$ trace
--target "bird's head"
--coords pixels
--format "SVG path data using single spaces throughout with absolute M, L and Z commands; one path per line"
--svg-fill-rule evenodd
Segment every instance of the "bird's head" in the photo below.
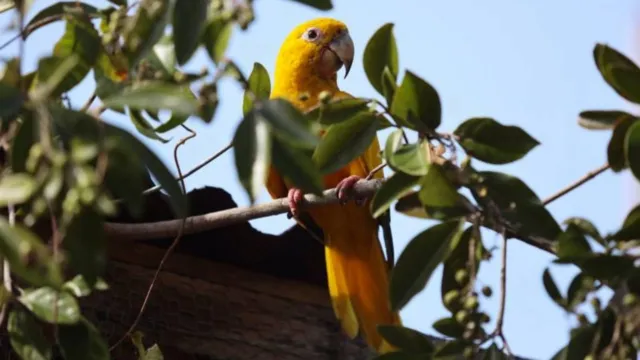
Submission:
M 345 69 L 345 78 L 348 74 L 354 58 L 354 45 L 345 24 L 337 20 L 329 18 L 318 18 L 301 24 L 291 31 L 284 42 L 280 50 L 277 66 L 306 71 L 313 75 L 326 79 L 335 79 L 337 71 L 344 65 Z

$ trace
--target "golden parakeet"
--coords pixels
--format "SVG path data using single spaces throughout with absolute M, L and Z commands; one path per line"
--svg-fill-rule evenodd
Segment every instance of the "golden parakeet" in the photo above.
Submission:
M 328 283 L 334 311 L 346 333 L 353 338 L 361 331 L 369 345 L 382 354 L 392 348 L 379 335 L 376 327 L 380 324 L 400 324 L 399 315 L 391 310 L 388 298 L 388 270 L 377 235 L 378 225 L 368 210 L 368 201 L 346 202 L 348 191 L 358 180 L 366 176 L 380 164 L 378 141 L 375 137 L 367 151 L 343 168 L 323 178 L 325 188 L 337 187 L 341 204 L 326 205 L 309 209 L 309 213 L 314 222 L 323 230 Z M 281 47 L 276 61 L 273 88 L 270 98 L 285 98 L 304 112 L 318 105 L 318 96 L 325 91 L 331 92 L 333 100 L 352 96 L 339 90 L 337 83 L 337 72 L 344 64 L 346 77 L 352 64 L 354 53 L 354 46 L 345 23 L 329 18 L 320 18 L 300 24 L 287 36 Z M 303 191 L 292 187 L 271 167 L 266 185 L 273 199 L 288 196 L 292 215 L 298 215 L 297 205 L 302 199 Z M 377 172 L 376 177 L 382 177 L 382 172 Z

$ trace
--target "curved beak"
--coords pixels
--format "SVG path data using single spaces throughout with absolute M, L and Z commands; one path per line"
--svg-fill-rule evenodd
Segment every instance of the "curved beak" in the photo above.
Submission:
M 351 68 L 354 56 L 354 44 L 348 32 L 349 31 L 343 31 L 336 36 L 329 44 L 329 49 L 336 54 L 336 55 L 345 67 L 345 78 L 346 78 Z

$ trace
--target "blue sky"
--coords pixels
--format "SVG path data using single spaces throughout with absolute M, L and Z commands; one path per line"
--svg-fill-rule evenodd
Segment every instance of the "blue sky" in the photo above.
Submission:
M 473 116 L 490 116 L 503 123 L 522 126 L 543 144 L 515 164 L 498 167 L 475 163 L 480 169 L 496 169 L 522 177 L 542 199 L 606 162 L 606 149 L 609 133 L 588 131 L 576 126 L 577 113 L 587 109 L 634 109 L 613 92 L 600 77 L 593 63 L 592 50 L 596 42 L 605 42 L 638 60 L 640 6 L 633 0 L 606 1 L 602 0 L 526 1 L 491 0 L 479 1 L 439 1 L 409 0 L 399 2 L 356 0 L 334 0 L 335 10 L 320 12 L 287 0 L 256 1 L 256 21 L 247 32 L 235 31 L 227 55 L 238 63 L 247 74 L 255 60 L 264 64 L 271 74 L 280 42 L 294 26 L 313 17 L 330 16 L 343 20 L 349 27 L 356 46 L 356 58 L 349 78 L 340 82 L 341 88 L 357 96 L 378 96 L 367 81 L 362 66 L 362 52 L 368 39 L 378 27 L 387 22 L 394 22 L 402 69 L 410 69 L 434 85 L 440 94 L 443 106 L 443 131 L 452 131 L 459 123 Z M 546 296 L 540 276 L 553 257 L 513 240 L 509 247 L 508 288 L 505 331 L 514 353 L 537 359 L 547 359 L 566 343 L 572 321 Z M 571 216 L 582 216 L 592 220 L 603 232 L 614 230 L 635 201 L 636 187 L 630 176 L 607 173 L 550 205 L 550 209 L 559 222 Z M 220 89 L 222 101 L 214 122 L 207 126 L 194 119 L 188 124 L 199 133 L 180 151 L 183 169 L 190 168 L 228 143 L 241 116 L 241 90 L 233 81 L 224 81 Z M 401 312 L 405 325 L 434 334 L 431 323 L 447 314 L 440 302 L 438 270 L 425 290 Z M 241 206 L 248 204 L 248 199 L 239 185 L 233 167 L 233 156 L 230 152 L 186 181 L 190 189 L 207 185 L 225 188 Z M 54 43 L 62 33 L 62 24 L 55 24 L 33 34 L 26 43 L 25 71 L 33 70 L 40 56 L 49 55 Z M 432 223 L 394 214 L 392 225 L 398 255 L 412 237 Z M 264 232 L 279 233 L 293 223 L 283 215 L 251 222 Z M 480 275 L 481 283 L 490 285 L 497 291 L 499 264 L 497 260 L 483 266 Z M 93 80 L 89 77 L 70 94 L 74 104 L 79 107 L 92 92 Z M 575 273 L 575 269 L 554 267 L 553 274 L 564 290 Z M 172 168 L 172 146 L 145 140 Z M 212 65 L 200 50 L 186 68 L 193 70 Z M 107 112 L 108 121 L 135 132 L 128 119 Z M 498 307 L 497 294 L 482 305 L 494 318 Z M 500 245 L 499 237 L 486 231 L 484 238 L 485 246 Z M 0 15 L 0 26 L 4 29 L 13 21 L 9 12 Z M 0 54 L 4 59 L 16 53 L 17 46 L 12 44 Z M 41 9 L 55 1 L 38 0 L 33 10 Z M 174 143 L 184 134 L 177 130 L 170 134 Z M 382 142 L 389 133 L 383 130 L 378 136 Z M 0 35 L 2 43 L 9 38 L 8 32 Z M 94 0 L 87 3 L 99 5 L 107 2 Z M 259 201 L 270 200 L 265 191 Z

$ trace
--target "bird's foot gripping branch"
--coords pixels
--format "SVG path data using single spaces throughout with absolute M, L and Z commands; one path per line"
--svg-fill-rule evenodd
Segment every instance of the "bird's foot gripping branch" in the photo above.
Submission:
M 221 78 L 233 78 L 246 90 L 242 106 L 243 114 L 232 143 L 237 176 L 253 203 L 275 171 L 286 185 L 300 189 L 305 195 L 300 215 L 328 206 L 339 209 L 336 190 L 326 190 L 348 177 L 342 170 L 362 161 L 359 176 L 371 179 L 355 184 L 355 193 L 370 198 L 362 214 L 345 203 L 343 211 L 387 225 L 391 208 L 407 216 L 438 221 L 410 240 L 390 272 L 390 285 L 381 293 L 354 292 L 354 303 L 372 300 L 398 311 L 426 286 L 434 270 L 442 263 L 441 298 L 449 314 L 432 325 L 449 340 L 438 344 L 420 332 L 395 324 L 364 329 L 368 338 L 383 337 L 392 352 L 379 359 L 441 358 L 452 355 L 472 356 L 484 345 L 490 359 L 505 358 L 510 351 L 503 325 L 506 300 L 507 244 L 514 238 L 556 255 L 554 266 L 576 265 L 580 270 L 565 292 L 557 288 L 549 269 L 540 278 L 552 300 L 578 321 L 569 342 L 553 359 L 634 358 L 640 348 L 640 274 L 637 251 L 640 234 L 640 207 L 633 209 L 616 232 L 604 235 L 589 220 L 574 217 L 559 225 L 545 206 L 608 169 L 618 172 L 628 169 L 640 179 L 640 117 L 621 111 L 583 111 L 578 124 L 588 129 L 611 130 L 607 164 L 543 201 L 520 178 L 497 171 L 482 170 L 482 163 L 500 165 L 518 161 L 540 143 L 522 129 L 483 116 L 465 120 L 451 132 L 442 131 L 442 106 L 437 90 L 413 71 L 400 72 L 392 23 L 379 28 L 364 47 L 363 64 L 367 79 L 380 96 L 374 99 L 351 97 L 339 91 L 311 89 L 287 96 L 275 96 L 268 71 L 256 62 L 248 78 L 224 52 L 236 28 L 249 29 L 254 17 L 252 1 L 163 0 L 101 1 L 101 9 L 79 1 L 56 3 L 31 16 L 28 1 L 0 1 L 1 11 L 14 11 L 19 23 L 18 54 L 5 62 L 0 82 L 1 159 L 0 200 L 5 215 L 0 220 L 0 257 L 3 285 L 0 295 L 0 324 L 7 329 L 13 350 L 20 358 L 50 359 L 56 346 L 66 358 L 109 359 L 109 346 L 98 330 L 81 313 L 78 300 L 94 291 L 109 291 L 103 279 L 106 263 L 106 234 L 139 238 L 148 229 L 174 235 L 176 244 L 181 234 L 288 211 L 288 201 L 282 200 L 188 219 L 184 179 L 205 165 L 182 175 L 176 149 L 195 135 L 186 122 L 211 123 L 223 94 L 217 91 Z M 595 65 L 611 88 L 630 102 L 640 103 L 640 70 L 634 62 L 608 46 L 598 44 L 594 50 Z M 353 60 L 352 43 L 341 26 L 302 28 L 297 40 L 323 46 L 321 73 L 330 75 Z M 111 224 L 105 220 L 119 210 L 139 215 L 146 193 L 160 189 L 167 192 L 178 220 L 155 224 Z M 499 312 L 488 315 L 482 301 L 495 291 L 476 282 L 479 267 L 494 254 L 482 242 L 487 230 L 502 235 Z M 55 21 L 64 21 L 65 32 L 34 72 L 23 73 L 24 38 Z M 177 180 L 158 157 L 132 134 L 102 120 L 109 116 L 130 120 L 139 135 L 163 145 L 171 140 L 166 133 L 187 130 L 189 134 L 175 143 L 174 160 L 180 174 Z M 96 90 L 80 108 L 66 95 L 92 72 Z M 216 71 L 192 73 L 180 70 L 202 46 Z M 605 305 L 599 300 L 603 286 L 614 289 L 617 294 Z M 146 349 L 137 341 L 140 356 L 158 356 L 159 348 Z M 384 146 L 374 147 L 379 130 L 389 134 Z M 313 2 L 319 9 L 331 9 L 331 0 Z M 158 185 L 145 191 L 150 172 Z M 393 172 L 384 182 L 380 178 L 385 165 Z M 351 336 L 359 332 L 341 319 Z M 594 310 L 585 316 L 587 302 Z M 339 24 L 324 18 L 322 24 Z M 330 222 L 320 227 L 332 231 Z M 164 32 L 170 22 L 171 35 Z

